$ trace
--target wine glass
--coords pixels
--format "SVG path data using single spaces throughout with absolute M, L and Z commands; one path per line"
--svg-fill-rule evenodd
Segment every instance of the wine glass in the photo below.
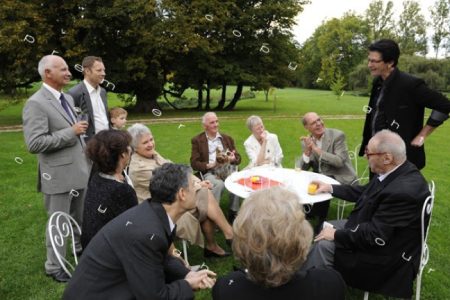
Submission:
M 77 121 L 79 122 L 84 121 L 88 122 L 89 114 L 85 112 L 82 112 L 77 115 Z M 79 136 L 85 138 L 88 136 L 85 133 L 81 135 Z
M 300 156 L 296 156 L 295 159 L 295 163 L 294 167 L 295 171 L 299 171 L 297 172 L 301 171 L 301 165 L 302 157 Z

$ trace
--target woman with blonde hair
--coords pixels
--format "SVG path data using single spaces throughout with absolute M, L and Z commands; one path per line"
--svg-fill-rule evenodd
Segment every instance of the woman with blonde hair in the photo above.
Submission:
M 226 299 L 238 300 L 247 299 L 345 299 L 345 284 L 339 273 L 330 268 L 318 268 L 305 271 L 299 271 L 307 256 L 312 240 L 312 229 L 303 212 L 299 197 L 294 193 L 282 187 L 274 187 L 269 189 L 254 192 L 244 202 L 233 225 L 234 237 L 232 246 L 234 255 L 241 263 L 244 269 L 243 271 L 235 271 L 217 280 L 213 290 L 213 300 Z

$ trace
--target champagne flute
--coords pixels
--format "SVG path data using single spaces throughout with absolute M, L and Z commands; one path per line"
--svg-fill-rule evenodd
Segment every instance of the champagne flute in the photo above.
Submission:
M 85 121 L 87 123 L 88 123 L 88 119 L 89 117 L 88 113 L 84 112 L 80 112 L 77 116 L 77 120 L 78 122 Z M 85 138 L 88 136 L 84 133 L 85 134 L 80 135 L 80 137 Z

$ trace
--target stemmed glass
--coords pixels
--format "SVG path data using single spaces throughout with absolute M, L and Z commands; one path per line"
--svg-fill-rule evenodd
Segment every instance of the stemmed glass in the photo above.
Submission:
M 89 119 L 89 114 L 86 112 L 85 112 L 78 108 L 78 112 L 76 108 L 75 110 L 77 111 L 77 121 L 80 122 L 85 121 L 87 124 Z M 79 137 L 85 138 L 87 137 L 86 133 L 84 133 Z

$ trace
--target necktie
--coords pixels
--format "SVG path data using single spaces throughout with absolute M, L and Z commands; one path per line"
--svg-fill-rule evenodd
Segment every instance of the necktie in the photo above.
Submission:
M 75 123 L 73 117 L 72 119 L 72 114 L 70 110 L 69 105 L 63 94 L 61 93 L 60 99 L 61 103 L 62 106 L 69 118 L 72 122 L 73 123 Z

